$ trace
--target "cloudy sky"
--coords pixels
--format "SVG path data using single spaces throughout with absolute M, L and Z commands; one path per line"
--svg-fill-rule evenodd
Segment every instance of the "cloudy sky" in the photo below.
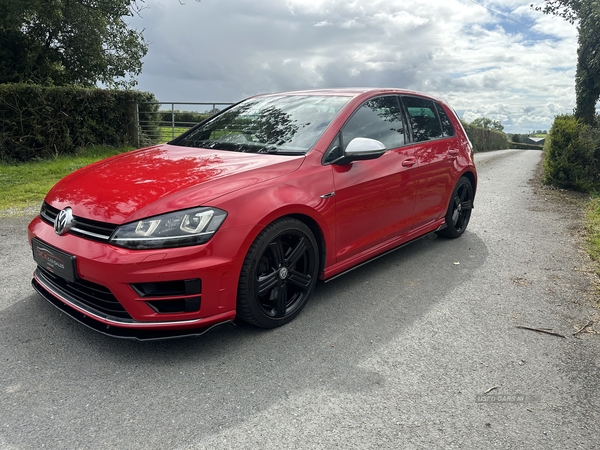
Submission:
M 160 102 L 233 102 L 258 93 L 325 87 L 400 87 L 429 93 L 447 100 L 467 122 L 483 116 L 501 121 L 509 134 L 549 129 L 555 115 L 572 112 L 575 103 L 574 84 L 577 42 L 576 27 L 558 18 L 531 11 L 530 4 L 540 0 L 200 0 L 146 0 L 141 16 L 130 20 L 131 26 L 143 30 L 150 47 L 136 88 L 154 93 Z

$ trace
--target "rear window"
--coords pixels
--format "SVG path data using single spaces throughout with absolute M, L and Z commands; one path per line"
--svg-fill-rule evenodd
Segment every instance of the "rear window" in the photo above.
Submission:
M 455 135 L 455 131 L 450 120 L 448 116 L 440 104 L 436 103 L 437 110 L 440 118 L 440 121 L 442 125 L 442 129 L 444 137 L 450 137 Z
M 411 126 L 413 135 L 413 141 L 418 142 L 441 138 L 443 134 L 441 125 L 437 115 L 436 106 L 433 101 L 416 97 L 403 97 L 403 102 L 407 110 L 409 122 Z

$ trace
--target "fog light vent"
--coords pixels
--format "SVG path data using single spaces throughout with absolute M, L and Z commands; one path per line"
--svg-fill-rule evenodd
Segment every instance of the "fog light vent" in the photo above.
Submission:
M 188 280 L 178 280 L 162 282 L 156 282 L 132 284 L 131 286 L 140 297 L 155 297 L 178 296 L 201 294 L 201 279 L 190 279 Z

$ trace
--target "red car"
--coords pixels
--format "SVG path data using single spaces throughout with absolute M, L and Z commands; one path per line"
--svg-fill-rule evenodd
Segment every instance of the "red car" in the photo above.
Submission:
M 309 90 L 251 97 L 202 122 L 169 143 L 125 153 L 78 170 L 57 183 L 46 197 L 39 216 L 29 224 L 29 237 L 37 266 L 32 283 L 39 293 L 70 316 L 103 333 L 119 337 L 146 339 L 201 333 L 209 327 L 238 318 L 260 327 L 270 328 L 286 324 L 300 313 L 319 279 L 331 279 L 367 261 L 432 232 L 454 239 L 462 235 L 469 222 L 477 183 L 472 146 L 453 110 L 442 101 L 419 93 L 394 89 Z

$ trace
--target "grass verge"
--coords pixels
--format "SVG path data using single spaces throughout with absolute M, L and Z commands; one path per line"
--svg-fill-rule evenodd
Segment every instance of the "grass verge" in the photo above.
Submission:
M 600 262 L 600 194 L 594 194 L 588 205 L 587 211 L 586 230 L 588 245 L 588 251 L 590 255 L 596 262 Z M 600 275 L 600 268 L 596 270 Z
M 132 147 L 123 148 L 101 147 L 90 147 L 81 150 L 77 155 L 62 155 L 54 159 L 37 161 L 18 164 L 10 164 L 0 163 L 0 217 L 18 215 L 32 208 L 37 208 L 49 190 L 57 181 L 75 170 L 98 160 L 124 152 L 132 149 Z

